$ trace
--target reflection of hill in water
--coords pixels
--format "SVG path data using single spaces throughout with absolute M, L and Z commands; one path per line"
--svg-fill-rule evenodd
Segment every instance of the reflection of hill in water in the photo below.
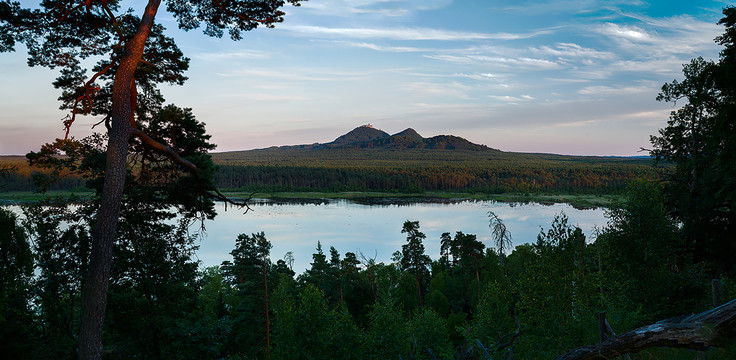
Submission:
M 410 206 L 418 204 L 457 204 L 467 202 L 471 203 L 476 202 L 489 201 L 485 200 L 458 198 L 412 197 L 350 197 L 352 198 L 340 199 L 314 198 L 279 198 L 275 199 L 269 198 L 254 198 L 250 200 L 250 206 L 257 206 L 294 205 L 323 205 L 343 203 L 373 206 Z
M 531 200 L 527 201 L 505 201 L 464 198 L 416 197 L 359 197 L 333 199 L 323 198 L 254 198 L 250 200 L 250 206 L 300 205 L 324 205 L 344 203 L 349 204 L 356 204 L 370 206 L 412 206 L 420 204 L 446 204 L 477 203 L 494 203 L 505 204 L 512 208 L 519 206 L 531 205 L 552 206 L 558 204 L 566 204 L 578 210 L 594 210 L 600 207 L 596 206 L 577 205 L 573 203 L 561 201 L 535 201 Z

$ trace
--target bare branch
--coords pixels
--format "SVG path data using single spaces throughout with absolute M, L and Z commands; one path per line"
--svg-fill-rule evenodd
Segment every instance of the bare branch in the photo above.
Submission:
M 517 329 L 515 333 L 513 334 L 509 334 L 501 338 L 500 340 L 502 340 L 510 336 L 510 339 L 505 342 L 500 344 L 496 347 L 496 351 L 501 351 L 513 345 L 517 339 L 521 336 L 524 331 L 521 327 L 521 323 L 520 323 L 519 319 L 516 319 Z
M 108 130 L 109 131 L 111 126 L 110 125 L 111 116 L 108 113 L 103 119 L 96 123 L 92 125 L 92 129 L 104 122 L 106 127 Z
M 223 201 L 225 205 L 229 204 L 235 206 L 239 208 L 245 208 L 245 213 L 252 210 L 249 205 L 249 202 L 253 197 L 256 193 L 254 192 L 249 195 L 248 198 L 241 200 L 237 200 L 227 197 L 223 194 L 216 188 L 213 190 L 215 194 L 210 194 L 213 199 Z
M 492 230 L 492 235 L 496 247 L 498 252 L 498 256 L 502 258 L 506 250 L 510 248 L 512 244 L 511 241 L 511 233 L 507 229 L 505 225 L 501 219 L 492 211 L 488 211 L 489 221 L 489 226 Z

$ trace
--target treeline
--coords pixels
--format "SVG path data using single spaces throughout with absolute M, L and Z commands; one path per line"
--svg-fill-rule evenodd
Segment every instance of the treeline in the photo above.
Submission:
M 255 192 L 320 192 L 367 191 L 417 193 L 428 191 L 447 191 L 487 193 L 491 194 L 536 192 L 578 194 L 603 194 L 622 193 L 631 181 L 639 179 L 656 179 L 659 171 L 653 167 L 650 160 L 634 159 L 586 157 L 534 154 L 505 153 L 498 151 L 472 151 L 416 149 L 321 149 L 276 148 L 243 152 L 211 154 L 218 167 L 215 173 L 215 185 L 221 189 Z M 13 167 L 17 171 L 6 175 L 5 191 L 31 191 L 41 187 L 54 190 L 77 189 L 84 187 L 85 183 L 77 174 L 53 174 L 48 171 L 29 167 L 22 157 L 0 159 L 0 163 Z
M 492 151 L 487 152 L 408 149 L 397 151 L 382 149 L 304 149 L 287 148 L 259 150 L 246 152 L 215 154 L 213 159 L 220 167 L 214 178 L 221 188 L 248 191 L 388 191 L 411 192 L 434 191 L 460 191 L 490 193 L 525 192 L 575 193 L 601 194 L 621 193 L 632 180 L 657 178 L 657 170 L 646 160 L 576 157 L 530 154 L 515 154 Z
M 58 190 L 83 189 L 85 186 L 85 181 L 78 176 L 67 174 L 58 173 L 54 174 L 50 171 L 43 169 L 34 168 L 28 165 L 28 161 L 24 157 L 16 156 L 0 156 L 0 191 L 34 191 L 42 187 L 48 190 Z
M 653 169 L 616 169 L 594 168 L 587 169 L 541 168 L 534 169 L 520 168 L 511 168 L 492 171 L 485 169 L 447 168 L 432 167 L 424 168 L 343 169 L 325 168 L 270 166 L 235 166 L 221 165 L 215 176 L 216 183 L 222 188 L 249 191 L 275 192 L 282 191 L 392 191 L 416 193 L 426 191 L 454 191 L 487 193 L 532 192 L 603 194 L 621 193 L 632 180 L 653 177 Z
M 484 244 L 474 235 L 450 228 L 438 239 L 427 239 L 418 222 L 407 220 L 401 230 L 407 240 L 395 253 L 391 263 L 380 263 L 359 253 L 340 254 L 333 246 L 326 249 L 315 238 L 316 248 L 309 268 L 297 275 L 292 267 L 295 254 L 273 255 L 266 233 L 239 234 L 229 262 L 202 270 L 195 259 L 197 235 L 188 233 L 189 223 L 160 220 L 170 215 L 143 204 L 125 204 L 115 246 L 104 335 L 106 358 L 219 359 L 551 359 L 575 347 L 600 341 L 596 313 L 606 311 L 614 330 L 622 332 L 672 316 L 702 311 L 712 306 L 710 289 L 712 274 L 710 260 L 696 262 L 678 232 L 678 225 L 666 214 L 658 187 L 640 183 L 609 214 L 609 223 L 593 241 L 561 214 L 535 239 L 510 251 L 502 220 L 489 213 L 493 244 Z M 0 277 L 0 326 L 1 352 L 10 358 L 75 358 L 82 284 L 89 257 L 88 205 L 47 204 L 24 207 L 22 218 L 0 208 Z M 648 349 L 647 359 L 690 359 L 694 355 L 688 350 Z M 730 272 L 720 279 L 726 300 L 736 296 L 736 280 Z M 733 359 L 735 349 L 709 349 L 708 359 Z M 423 249 L 427 242 L 440 243 L 440 257 L 432 260 Z

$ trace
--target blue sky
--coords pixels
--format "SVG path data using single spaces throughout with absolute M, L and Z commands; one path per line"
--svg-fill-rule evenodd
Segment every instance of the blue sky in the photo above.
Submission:
M 177 29 L 173 18 L 163 11 L 158 18 L 191 61 L 186 85 L 161 89 L 169 102 L 192 109 L 199 120 L 205 122 L 218 151 L 226 151 L 331 141 L 357 126 L 369 123 L 392 134 L 411 127 L 426 137 L 448 133 L 506 151 L 593 155 L 639 155 L 639 147 L 649 147 L 649 136 L 665 125 L 673 105 L 655 101 L 662 84 L 681 77 L 682 64 L 697 56 L 717 60 L 720 48 L 712 40 L 724 30 L 717 23 L 729 1 L 563 0 L 532 1 L 462 0 L 309 0 L 300 7 L 287 7 L 286 21 L 273 29 L 259 29 L 246 33 L 242 41 L 209 38 L 200 31 L 183 32 Z M 0 133 L 0 154 L 24 154 L 63 134 L 60 119 L 66 114 L 58 110 L 58 92 L 50 85 L 57 74 L 44 68 L 27 68 L 23 48 L 12 54 L 0 54 Z M 82 119 L 75 124 L 71 134 L 79 138 L 88 134 L 95 119 Z M 142 12 L 142 1 L 128 1 L 124 4 Z

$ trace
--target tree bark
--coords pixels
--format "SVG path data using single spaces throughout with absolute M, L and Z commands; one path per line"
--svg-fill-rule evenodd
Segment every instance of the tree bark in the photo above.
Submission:
M 707 350 L 713 347 L 721 347 L 733 343 L 733 339 L 736 338 L 736 298 L 728 303 L 701 313 L 688 316 L 682 316 L 668 319 L 621 334 L 595 345 L 586 346 L 575 349 L 557 358 L 559 360 L 577 360 L 610 359 L 629 353 L 635 353 L 647 348 L 664 346 L 697 350 Z
M 134 73 L 142 57 L 144 48 L 160 4 L 160 0 L 149 0 L 136 33 L 127 41 L 114 79 L 112 101 L 112 123 L 108 141 L 105 176 L 101 200 L 92 232 L 93 238 L 89 267 L 83 295 L 78 354 L 78 359 L 101 359 L 103 351 L 102 336 L 113 247 L 123 194 L 127 169 L 128 141 L 133 131 L 134 101 Z
M 270 344 L 271 346 L 270 339 L 270 319 L 269 314 L 270 310 L 269 299 L 268 285 L 267 270 L 267 266 L 266 255 L 264 252 L 263 261 L 263 267 L 264 285 L 265 307 L 266 329 L 266 359 L 270 360 L 270 349 L 271 351 Z
M 415 277 L 417 285 L 418 300 L 418 304 L 421 309 L 422 306 L 422 299 L 421 292 L 420 281 L 418 275 Z

